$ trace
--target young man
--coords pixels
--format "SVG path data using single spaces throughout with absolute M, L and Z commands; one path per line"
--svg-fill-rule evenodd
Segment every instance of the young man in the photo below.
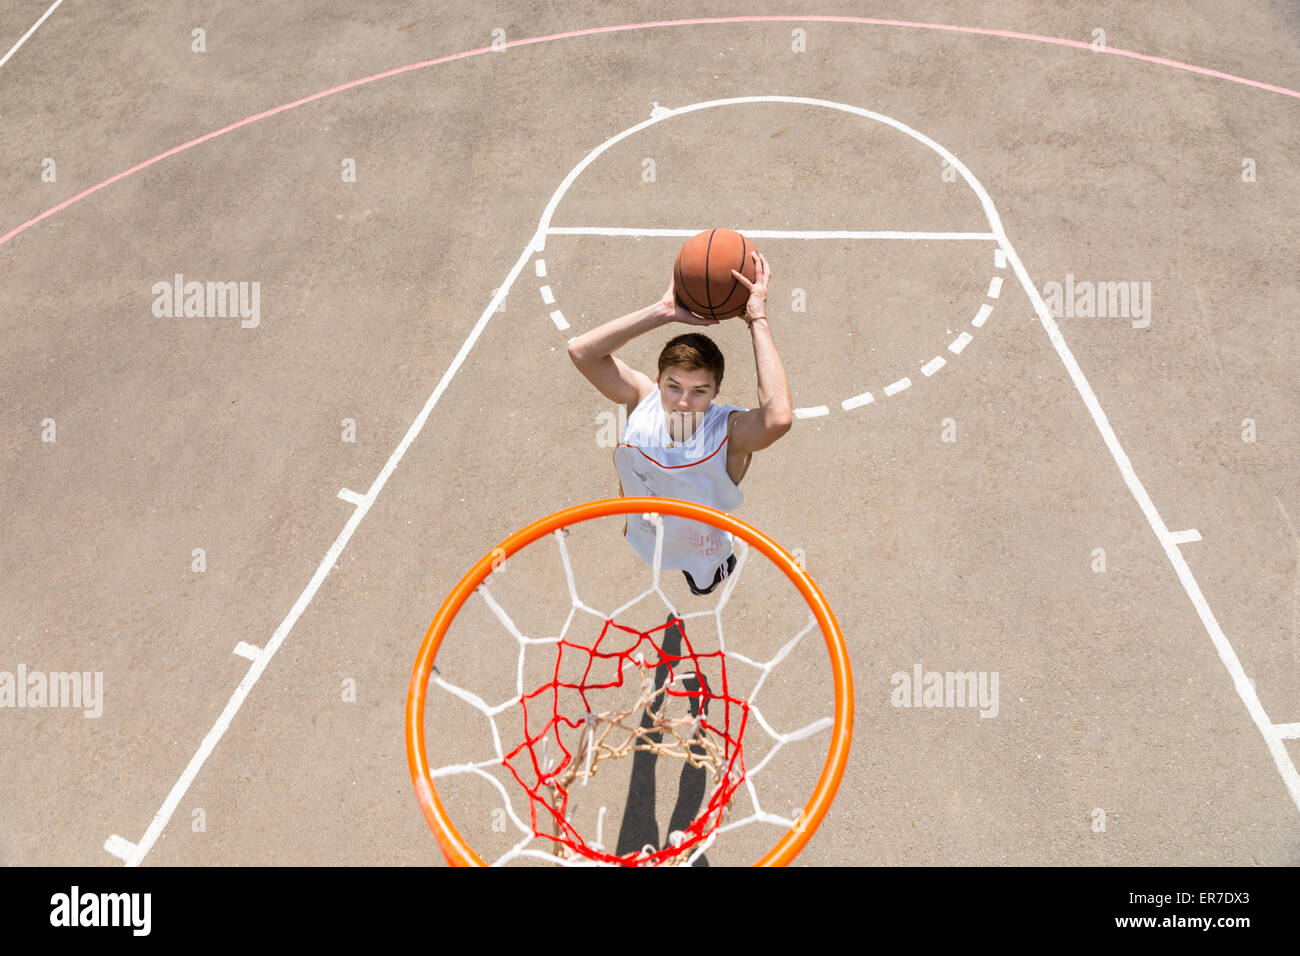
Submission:
M 744 501 L 738 485 L 747 470 L 753 453 L 771 445 L 791 428 L 792 400 L 785 372 L 767 323 L 766 302 L 770 272 L 766 259 L 755 251 L 756 277 L 752 283 L 734 269 L 732 274 L 751 291 L 743 318 L 751 333 L 757 369 L 759 408 L 713 404 L 723 379 L 724 358 L 713 341 L 701 333 L 686 333 L 670 340 L 660 354 L 656 379 L 628 367 L 612 353 L 637 336 L 674 322 L 695 326 L 716 325 L 720 320 L 697 317 L 678 303 L 672 282 L 659 302 L 598 327 L 570 341 L 568 351 L 577 368 L 607 398 L 626 407 L 628 422 L 614 456 L 622 494 L 660 496 L 687 500 L 730 512 Z M 693 593 L 709 594 L 735 567 L 731 535 L 706 525 L 665 515 L 662 568 L 682 570 Z M 625 531 L 628 541 L 648 563 L 654 560 L 655 529 L 647 520 L 630 516 Z

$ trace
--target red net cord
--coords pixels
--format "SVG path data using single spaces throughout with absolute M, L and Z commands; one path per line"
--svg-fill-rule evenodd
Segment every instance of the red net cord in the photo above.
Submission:
M 606 864 L 645 866 L 678 861 L 720 827 L 729 804 L 745 777 L 742 741 L 749 713 L 748 702 L 730 696 L 725 654 L 696 652 L 679 617 L 645 632 L 605 621 L 597 638 L 589 647 L 565 639 L 557 642 L 551 679 L 522 697 L 524 741 L 505 756 L 504 764 L 529 797 L 531 826 L 535 836 L 548 838 L 567 851 Z M 658 721 L 639 723 L 647 707 L 662 715 L 675 701 L 677 709 L 688 709 L 698 722 L 679 720 L 694 731 L 685 743 L 698 760 L 707 751 L 715 780 L 700 812 L 678 840 L 659 850 L 616 855 L 593 845 L 569 823 L 570 785 L 584 777 L 585 747 L 602 744 L 609 731 L 626 731 L 632 743 L 618 757 L 637 750 L 667 751 L 656 745 L 665 725 Z M 591 698 L 596 692 L 623 689 L 630 674 L 643 686 L 647 671 L 655 672 L 653 696 L 624 711 L 595 713 Z M 666 652 L 665 634 L 670 627 L 680 636 L 681 654 Z M 696 674 L 696 689 L 677 686 L 679 674 Z M 561 679 L 562 670 L 573 673 L 581 669 L 582 677 L 576 683 Z M 553 746 L 560 752 L 549 768 L 543 755 Z M 580 745 L 572 748 L 564 742 L 565 732 Z M 715 685 L 707 676 L 710 672 L 719 676 Z M 609 729 L 598 734 L 596 727 L 602 723 Z M 630 719 L 636 729 L 624 725 Z

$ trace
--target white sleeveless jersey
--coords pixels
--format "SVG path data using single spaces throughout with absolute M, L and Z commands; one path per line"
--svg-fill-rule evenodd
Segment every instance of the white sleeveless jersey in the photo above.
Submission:
M 731 412 L 747 410 L 739 406 L 711 404 L 688 442 L 673 442 L 669 433 L 659 390 L 649 392 L 629 416 L 621 443 L 615 450 L 614 457 L 623 496 L 648 496 L 678 498 L 729 512 L 743 503 L 743 494 L 726 470 L 728 422 Z M 711 585 L 717 569 L 732 553 L 732 534 L 707 524 L 664 515 L 664 540 L 661 569 L 685 569 L 700 587 Z M 653 564 L 655 544 L 655 527 L 640 515 L 628 515 L 624 535 L 646 563 Z

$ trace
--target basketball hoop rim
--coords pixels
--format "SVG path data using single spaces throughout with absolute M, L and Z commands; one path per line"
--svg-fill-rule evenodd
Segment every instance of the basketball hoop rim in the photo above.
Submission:
M 433 663 L 443 638 L 460 608 L 495 566 L 533 542 L 557 530 L 594 519 L 622 514 L 655 513 L 701 521 L 730 532 L 759 550 L 785 573 L 808 603 L 820 627 L 830 659 L 834 689 L 833 723 L 827 756 L 815 788 L 797 821 L 755 866 L 785 866 L 801 851 L 828 811 L 844 774 L 852 736 L 854 696 L 848 652 L 834 614 L 814 581 L 779 544 L 738 518 L 710 507 L 682 500 L 658 497 L 622 497 L 581 503 L 540 519 L 515 532 L 477 561 L 446 597 L 425 635 L 411 674 L 405 713 L 405 733 L 408 764 L 420 807 L 449 864 L 456 866 L 487 866 L 485 862 L 464 840 L 446 813 L 432 781 L 425 748 L 424 722 L 425 702 Z

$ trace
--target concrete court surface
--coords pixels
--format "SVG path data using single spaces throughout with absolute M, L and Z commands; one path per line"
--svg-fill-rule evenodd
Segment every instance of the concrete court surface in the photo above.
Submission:
M 1295 261 L 1300 17 L 1285 3 L 1107 4 L 759 4 L 709 11 L 711 16 L 843 15 L 1014 31 L 1076 44 L 908 26 L 800 20 L 644 27 L 509 47 L 372 81 L 244 125 L 130 174 L 0 242 L 0 396 L 7 411 L 0 433 L 0 671 L 102 673 L 102 711 L 12 706 L 0 713 L 0 862 L 11 864 L 429 864 L 441 859 L 414 801 L 403 750 L 402 711 L 413 654 L 442 598 L 474 560 L 527 521 L 616 490 L 598 416 L 610 408 L 569 363 L 566 339 L 660 296 L 681 236 L 552 235 L 531 255 L 461 361 L 456 356 L 526 249 L 561 181 L 597 147 L 663 109 L 741 97 L 785 97 L 672 114 L 607 148 L 573 181 L 554 210 L 552 226 L 692 231 L 717 225 L 792 235 L 755 240 L 772 264 L 771 323 L 799 408 L 812 411 L 752 463 L 739 516 L 805 557 L 847 635 L 858 696 L 853 754 L 834 808 L 798 861 L 805 864 L 1294 864 L 1300 861 L 1300 702 Z M 443 4 L 107 5 L 65 0 L 0 69 L 2 233 L 171 148 L 285 103 L 408 64 L 530 37 L 700 15 L 688 4 Z M 997 717 L 969 708 L 896 707 L 894 675 L 925 671 L 998 674 Z M 156 282 L 258 282 L 258 318 L 156 316 Z M 1149 283 L 1148 315 L 1041 315 L 1052 284 Z M 710 330 L 729 360 L 720 400 L 750 406 L 758 400 L 747 330 L 737 321 Z M 452 365 L 457 369 L 376 497 L 361 507 L 338 492 L 365 496 Z M 807 232 L 990 233 L 989 203 L 1007 239 L 813 238 Z M 49 5 L 22 0 L 0 12 L 0 50 L 8 50 Z M 1272 85 L 1274 90 L 1088 48 L 1103 28 L 1107 45 Z M 635 341 L 619 355 L 647 371 L 673 327 Z M 275 651 L 233 717 L 221 712 L 278 630 Z M 934 148 L 886 120 L 927 137 L 966 167 L 988 201 Z M 826 689 L 797 682 L 772 691 L 805 698 Z

